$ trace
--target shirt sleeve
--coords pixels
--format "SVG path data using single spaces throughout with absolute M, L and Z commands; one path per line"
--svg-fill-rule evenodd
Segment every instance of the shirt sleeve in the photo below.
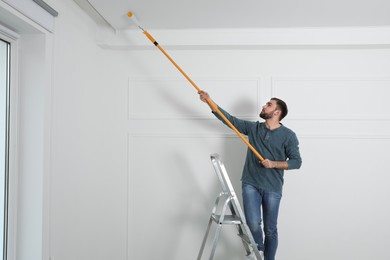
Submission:
M 239 119 L 231 115 L 220 107 L 218 107 L 221 112 L 232 124 L 239 132 L 245 135 L 248 135 L 250 128 L 253 123 L 253 122 L 245 120 Z M 216 111 L 212 113 L 221 121 L 226 125 L 229 127 L 229 126 Z
M 286 154 L 288 158 L 287 162 L 288 164 L 288 169 L 298 169 L 300 168 L 302 164 L 302 160 L 299 149 L 299 142 L 297 136 L 294 134 L 293 133 L 291 137 L 288 141 L 286 147 Z

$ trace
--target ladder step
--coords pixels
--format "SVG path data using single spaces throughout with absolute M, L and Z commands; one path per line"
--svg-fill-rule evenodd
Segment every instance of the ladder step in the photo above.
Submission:
M 237 235 L 240 237 L 241 237 L 241 238 L 246 244 L 251 245 L 250 239 L 249 238 L 246 234 L 242 233 Z
M 238 225 L 242 224 L 242 222 L 241 218 L 235 215 L 225 215 L 223 220 L 221 223 L 220 220 L 221 215 L 212 214 L 212 218 L 214 221 L 215 222 L 219 224 L 229 224 Z

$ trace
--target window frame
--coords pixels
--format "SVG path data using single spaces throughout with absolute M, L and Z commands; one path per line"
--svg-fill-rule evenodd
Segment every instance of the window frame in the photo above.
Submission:
M 4 229 L 6 233 L 4 237 L 4 249 L 2 258 L 3 260 L 16 259 L 16 244 L 17 198 L 17 166 L 16 162 L 18 145 L 18 79 L 18 71 L 18 45 L 20 36 L 13 31 L 1 25 L 0 26 L 0 39 L 10 44 L 9 45 L 9 53 L 8 94 L 7 92 L 8 98 L 7 104 L 8 108 L 7 115 L 8 126 L 6 131 L 8 136 L 8 140 L 6 144 L 8 150 L 6 166 L 8 173 L 5 181 L 9 183 L 5 191 L 6 194 L 5 207 L 7 207 L 6 214 L 4 217 Z

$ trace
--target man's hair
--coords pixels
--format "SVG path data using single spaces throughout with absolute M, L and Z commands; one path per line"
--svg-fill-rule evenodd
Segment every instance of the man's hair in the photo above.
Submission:
M 282 100 L 274 97 L 270 99 L 276 101 L 277 107 L 281 112 L 280 117 L 280 122 L 288 113 L 288 109 L 286 103 Z

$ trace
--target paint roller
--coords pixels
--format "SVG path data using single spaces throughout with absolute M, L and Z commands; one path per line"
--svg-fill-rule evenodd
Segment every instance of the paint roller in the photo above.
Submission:
M 142 30 L 145 35 L 168 59 L 179 71 L 189 82 L 197 91 L 199 93 L 201 90 L 196 84 L 182 69 L 168 54 L 158 43 L 140 24 L 138 20 L 135 16 L 130 10 L 127 14 L 127 15 L 130 19 L 138 28 Z M 217 113 L 225 122 L 241 139 L 262 162 L 264 159 L 257 151 L 248 141 L 234 126 L 219 109 L 217 105 L 209 98 L 207 99 L 206 100 L 207 104 L 211 107 L 213 111 Z

